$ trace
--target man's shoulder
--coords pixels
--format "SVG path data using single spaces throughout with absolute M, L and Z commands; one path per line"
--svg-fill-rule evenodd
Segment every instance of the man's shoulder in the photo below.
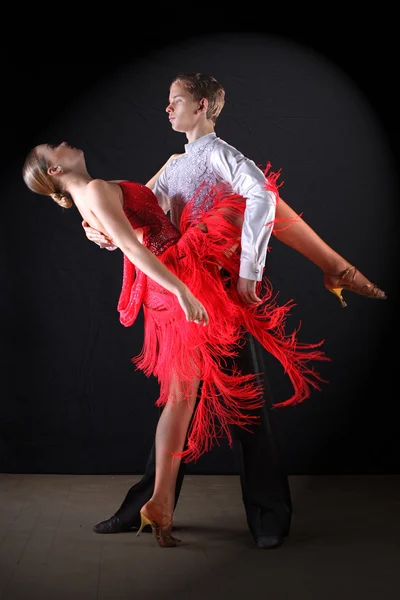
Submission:
M 230 144 L 220 137 L 216 137 L 214 141 L 213 150 L 212 148 L 212 153 L 216 155 L 233 155 L 242 154 L 236 147 Z

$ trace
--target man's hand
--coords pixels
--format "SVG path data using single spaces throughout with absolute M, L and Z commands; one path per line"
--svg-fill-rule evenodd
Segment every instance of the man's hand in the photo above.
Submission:
M 257 296 L 256 291 L 256 287 L 257 281 L 252 280 L 241 277 L 239 277 L 237 285 L 237 291 L 241 300 L 247 305 L 252 305 L 260 303 L 261 299 Z
M 84 229 L 86 235 L 89 240 L 97 244 L 101 248 L 105 248 L 111 251 L 118 248 L 113 244 L 111 239 L 99 231 L 90 227 L 86 221 L 82 221 L 82 225 Z

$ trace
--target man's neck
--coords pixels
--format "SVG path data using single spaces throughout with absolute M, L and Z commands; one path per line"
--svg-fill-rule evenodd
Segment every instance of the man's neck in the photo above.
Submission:
M 193 142 L 207 134 L 211 133 L 215 133 L 214 124 L 211 122 L 207 122 L 207 123 L 196 126 L 194 129 L 186 132 L 187 139 L 189 143 Z

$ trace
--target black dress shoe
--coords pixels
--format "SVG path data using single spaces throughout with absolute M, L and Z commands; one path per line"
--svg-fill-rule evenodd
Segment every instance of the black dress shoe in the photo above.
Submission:
M 110 518 L 97 524 L 93 528 L 94 533 L 108 534 L 112 533 L 116 533 L 132 531 L 138 528 L 133 526 L 128 526 L 121 522 L 120 518 L 115 515 Z
M 255 539 L 255 543 L 257 548 L 264 549 L 271 549 L 281 546 L 284 541 L 284 537 L 278 534 L 269 534 L 267 535 L 258 535 Z

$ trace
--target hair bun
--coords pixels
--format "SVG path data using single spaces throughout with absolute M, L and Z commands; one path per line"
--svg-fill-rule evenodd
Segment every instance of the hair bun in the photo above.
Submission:
M 55 202 L 60 206 L 64 208 L 70 208 L 73 204 L 71 200 L 66 196 L 62 193 L 52 193 L 50 195 Z

